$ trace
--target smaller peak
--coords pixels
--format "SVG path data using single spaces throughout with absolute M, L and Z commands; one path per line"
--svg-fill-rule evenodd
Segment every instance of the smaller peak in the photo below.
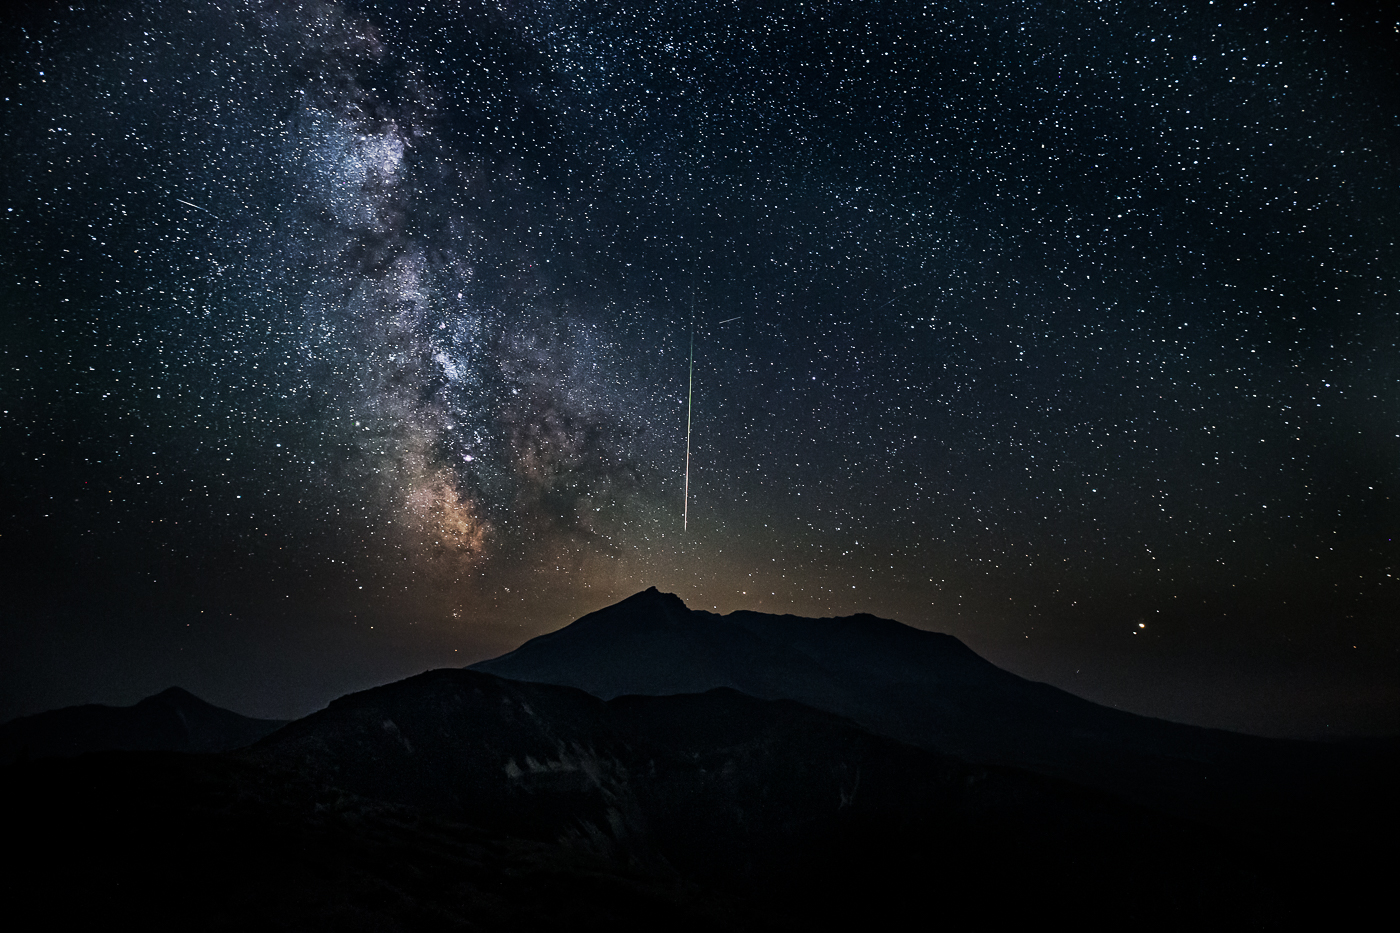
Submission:
M 188 691 L 178 686 L 172 686 L 140 701 L 137 705 L 158 704 L 167 705 L 188 706 L 192 705 L 201 706 L 209 705 L 205 701 Z
M 198 699 L 195 695 L 184 689 L 178 686 L 171 686 L 147 699 L 176 699 L 181 700 Z

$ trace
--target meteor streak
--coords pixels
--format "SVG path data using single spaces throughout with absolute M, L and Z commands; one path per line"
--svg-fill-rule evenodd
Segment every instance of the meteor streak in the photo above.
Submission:
M 692 321 L 690 340 L 688 393 L 687 402 L 687 427 L 685 472 L 683 510 L 683 531 L 688 528 L 688 483 L 690 459 L 691 418 L 693 391 L 694 330 Z
M 191 207 L 209 214 L 217 219 L 221 219 L 218 215 L 211 211 L 196 204 L 182 199 L 176 198 L 177 202 Z
M 694 311 L 692 306 L 692 313 L 690 334 L 688 388 L 687 397 L 687 420 L 685 473 L 683 507 L 683 531 L 688 528 L 688 494 L 692 417 L 694 362 L 694 340 L 695 332 Z M 716 322 L 711 327 L 718 326 L 740 319 L 743 315 L 738 315 Z

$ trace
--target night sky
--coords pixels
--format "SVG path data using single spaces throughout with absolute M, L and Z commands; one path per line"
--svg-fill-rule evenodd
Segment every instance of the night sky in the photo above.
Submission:
M 832 615 L 864 611 L 956 635 L 997 664 L 1107 704 L 1190 722 L 1279 735 L 1400 733 L 1400 281 L 1400 16 L 1390 4 L 894 2 L 343 2 L 84 2 L 34 5 L 3 20 L 0 249 L 0 718 L 81 702 L 129 703 L 174 683 L 249 715 L 299 716 L 352 689 L 493 655 L 652 584 L 698 607 Z M 694 342 L 688 517 L 683 528 L 689 347 Z

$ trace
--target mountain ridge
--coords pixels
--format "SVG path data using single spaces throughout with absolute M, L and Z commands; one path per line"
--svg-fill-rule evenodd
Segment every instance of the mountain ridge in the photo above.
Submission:
M 62 708 L 13 719 L 0 725 L 0 766 L 28 758 L 67 757 L 102 751 L 173 751 L 203 753 L 224 752 L 247 746 L 284 725 L 285 721 L 252 718 L 218 707 L 175 685 L 126 707 L 90 704 Z
M 607 700 L 578 687 L 506 678 L 481 670 L 448 667 L 349 694 L 235 752 L 118 751 L 21 761 L 0 769 L 0 788 L 14 805 L 4 815 L 8 840 L 28 857 L 21 887 L 36 905 L 60 905 L 89 925 L 109 915 L 139 916 L 157 903 L 173 929 L 265 927 L 273 918 L 288 929 L 835 929 L 906 922 L 912 911 L 929 910 L 954 929 L 997 928 L 1063 919 L 1081 929 L 1312 929 L 1375 909 L 1388 863 L 1372 855 L 1394 834 L 1394 762 L 1355 781 L 1349 772 L 1299 806 L 1265 802 L 1243 817 L 1222 807 L 1192 813 L 1085 782 L 997 763 L 971 762 L 874 731 L 851 717 L 785 697 L 760 698 L 730 686 L 658 696 L 624 692 Z M 657 673 L 693 683 L 722 675 L 775 691 L 816 668 L 825 685 L 879 713 L 912 697 L 909 729 L 932 709 L 966 731 L 988 680 L 1015 687 L 1002 718 L 1054 691 L 1002 672 L 956 641 L 869 616 L 826 619 L 690 612 L 679 599 L 650 591 L 551 635 L 545 646 L 588 670 L 593 658 L 612 659 L 602 677 Z M 136 706 L 168 713 L 194 697 L 171 689 Z M 694 643 L 701 649 L 675 663 L 666 655 Z
M 506 680 L 484 672 L 442 668 L 345 697 L 237 752 L 213 755 L 121 751 L 25 762 L 0 770 L 6 799 L 26 801 L 6 814 L 7 840 L 26 853 L 21 895 L 86 920 L 164 912 L 170 929 L 205 928 L 368 929 L 825 929 L 894 924 L 931 905 L 952 928 L 985 928 L 1071 916 L 1079 929 L 1179 929 L 1212 921 L 1241 927 L 1260 911 L 1275 917 L 1284 885 L 1251 869 L 1254 849 L 1205 826 L 1125 803 L 1111 795 L 1021 771 L 976 766 L 871 733 L 846 719 L 787 700 L 761 700 L 728 688 L 669 697 L 625 696 L 605 701 L 573 688 Z
M 1393 755 L 1393 744 L 1341 746 L 1260 737 L 1176 723 L 1102 706 L 1053 686 L 1030 681 L 996 667 L 951 635 L 929 632 L 868 614 L 817 619 L 740 610 L 724 615 L 689 609 L 679 597 L 650 588 L 470 668 L 514 679 L 576 687 L 605 699 L 628 694 L 674 695 L 727 687 L 764 699 L 789 699 L 849 718 L 872 732 L 968 761 L 1017 767 L 1111 791 L 1137 801 L 1191 813 L 1203 806 L 1232 806 L 1263 791 L 1282 798 L 1305 794 L 1339 768 L 1364 768 L 1369 755 Z
M 1256 884 L 1228 861 L 1214 829 L 1183 821 L 1080 785 L 1015 769 L 974 765 L 872 733 L 846 718 L 787 699 L 765 700 L 728 688 L 667 696 L 624 695 L 605 701 L 576 688 L 511 680 L 471 669 L 440 669 L 349 695 L 234 754 L 239 761 L 290 772 L 364 798 L 407 806 L 534 842 L 554 844 L 659 878 L 678 875 L 748 900 L 775 886 L 790 910 L 795 886 L 816 902 L 839 891 L 831 908 L 849 910 L 869 902 L 852 894 L 867 889 L 902 905 L 933 876 L 958 916 L 973 916 L 1007 874 L 1036 895 L 1026 903 L 1053 903 L 1057 912 L 1105 916 L 1128 910 L 1150 929 L 1155 923 L 1145 909 L 1163 878 L 1230 912 L 1263 896 L 1236 897 L 1231 886 Z M 1052 866 L 1063 859 L 1110 880 L 1116 894 L 1091 904 L 1068 883 L 1074 873 Z M 1027 919 L 1029 906 L 989 912 Z M 1182 921 L 1195 909 L 1173 907 L 1172 915 Z M 1131 867 L 1114 853 L 1134 852 Z

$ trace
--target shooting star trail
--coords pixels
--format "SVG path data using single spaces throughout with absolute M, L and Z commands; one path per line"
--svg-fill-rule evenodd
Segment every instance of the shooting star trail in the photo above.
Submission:
M 690 459 L 691 421 L 693 393 L 694 330 L 692 321 L 690 340 L 688 393 L 687 402 L 687 422 L 686 453 L 683 510 L 683 532 L 688 528 L 688 484 Z
M 693 312 L 693 307 L 690 334 L 689 365 L 687 403 L 687 424 L 685 474 L 683 500 L 683 531 L 688 529 L 688 495 L 692 418 L 694 359 L 694 340 L 695 330 Z M 718 326 L 740 319 L 743 315 L 738 315 L 716 322 L 713 326 Z
M 217 219 L 223 219 L 213 212 L 196 204 L 182 199 L 176 198 L 175 200 L 180 203 L 202 211 L 209 214 Z

